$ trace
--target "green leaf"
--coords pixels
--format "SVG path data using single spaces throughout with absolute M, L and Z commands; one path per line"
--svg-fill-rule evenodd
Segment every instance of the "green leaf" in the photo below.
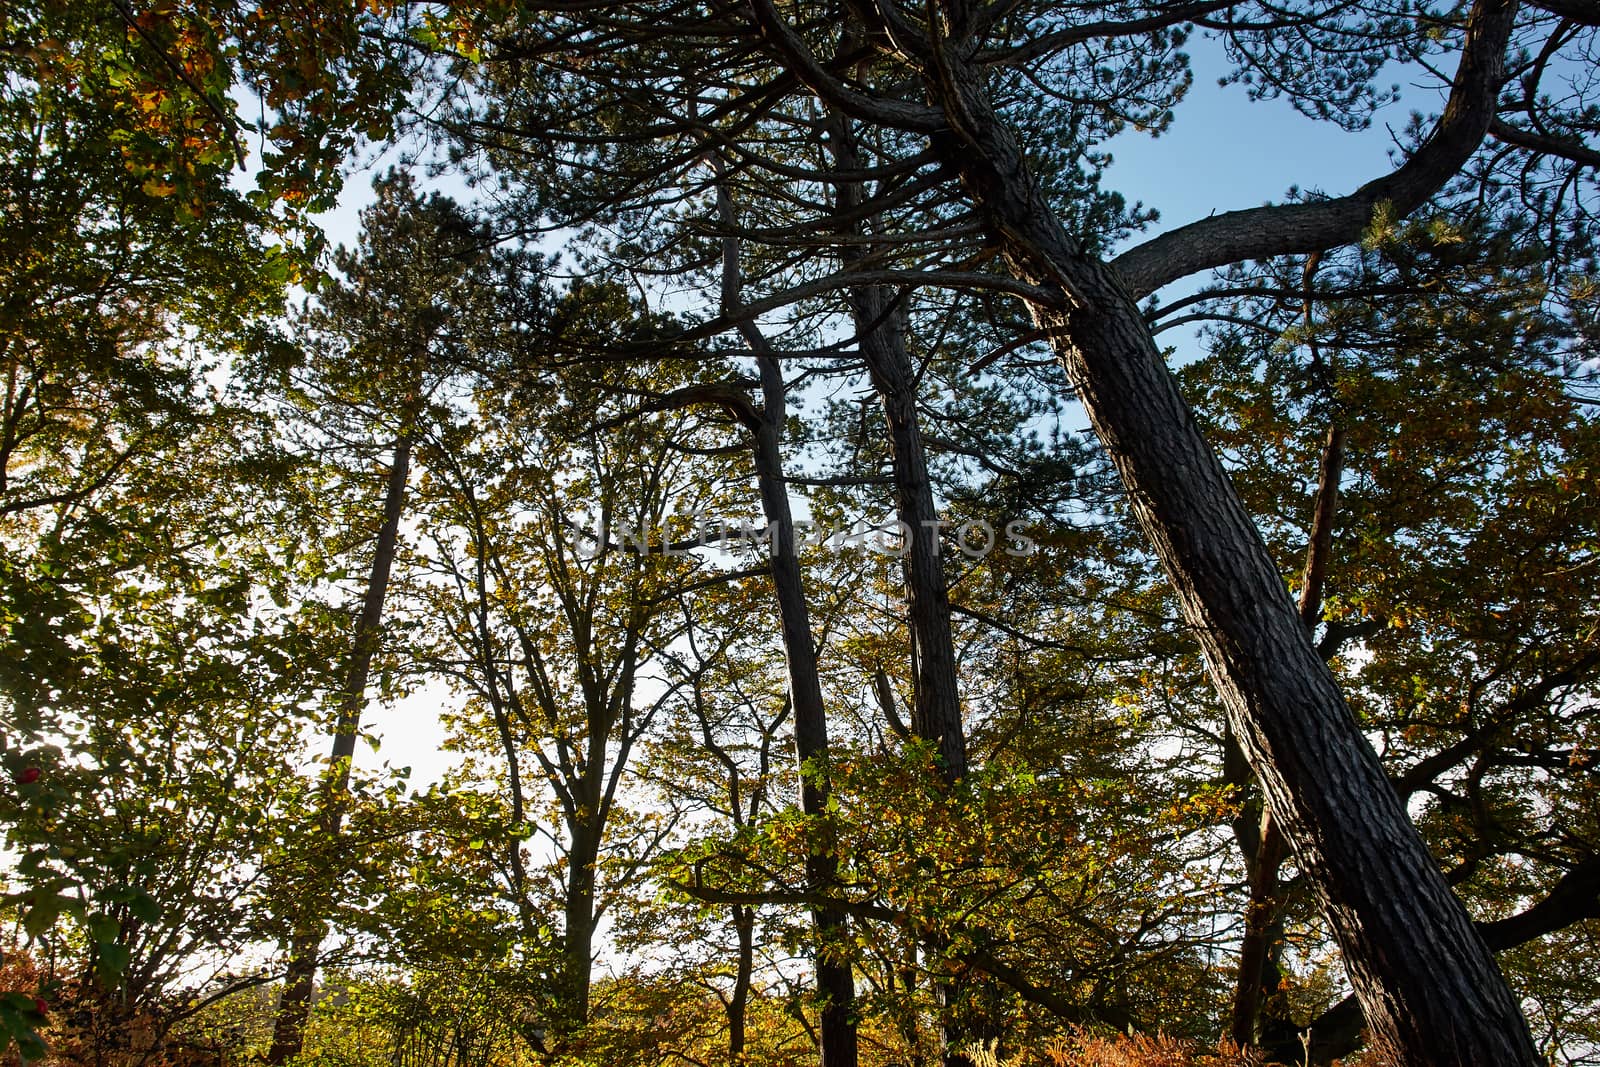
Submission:
M 162 912 L 160 905 L 146 892 L 139 890 L 129 902 L 130 911 L 143 922 L 153 924 L 159 922 Z
M 62 914 L 71 911 L 76 903 L 72 898 L 55 895 L 36 899 L 23 915 L 23 928 L 29 937 L 38 937 L 50 930 Z
M 131 951 L 126 945 L 102 943 L 98 945 L 100 956 L 100 970 L 104 977 L 112 983 L 119 983 L 125 974 L 131 958 Z
M 106 944 L 115 942 L 120 932 L 120 925 L 116 919 L 98 912 L 87 920 L 87 924 L 90 935 L 97 943 Z

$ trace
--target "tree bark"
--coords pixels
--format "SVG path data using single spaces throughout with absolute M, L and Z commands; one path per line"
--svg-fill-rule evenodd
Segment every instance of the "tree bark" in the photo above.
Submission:
M 754 909 L 747 906 L 736 906 L 731 910 L 738 943 L 734 986 L 725 1007 L 729 1028 L 728 1042 L 729 1064 L 736 1065 L 742 1061 L 746 1044 L 746 1019 L 749 996 L 752 987 L 754 943 Z
M 847 295 L 860 352 L 885 414 L 898 520 L 907 539 L 905 560 L 906 603 L 914 669 L 911 733 L 935 745 L 941 773 L 947 784 L 954 784 L 968 769 L 946 580 L 943 567 L 940 526 L 917 409 L 916 372 L 906 345 L 904 316 L 895 293 L 882 285 L 851 286 Z M 830 144 L 837 167 L 845 174 L 864 170 L 850 120 L 835 109 L 829 116 Z M 865 199 L 859 182 L 835 182 L 836 212 L 844 218 L 858 219 Z M 848 245 L 841 248 L 841 265 L 846 271 L 856 267 L 871 253 L 870 245 Z M 858 221 L 845 227 L 853 234 L 864 234 Z
M 398 546 L 398 532 L 409 474 L 412 446 L 410 419 L 395 440 L 391 466 L 385 489 L 383 514 L 337 713 L 320 813 L 320 830 L 330 845 L 340 837 L 347 810 L 351 767 L 372 660 L 379 643 L 384 603 Z M 276 1067 L 298 1056 L 303 1048 L 304 1032 L 313 997 L 321 943 L 326 934 L 328 901 L 315 896 L 302 902 L 307 910 L 300 918 L 290 944 L 290 958 L 274 1024 L 273 1040 L 266 1061 Z
M 1032 302 L 1034 319 L 1078 390 L 1096 433 L 1122 477 L 1135 517 L 1154 547 L 1200 644 L 1233 729 L 1261 781 L 1270 810 L 1315 885 L 1376 1039 L 1419 1067 L 1519 1064 L 1533 1067 L 1539 1062 L 1524 1020 L 1487 948 L 1436 867 L 1316 650 L 1254 524 L 1199 430 L 1130 294 L 1112 268 L 1081 252 L 1062 229 L 1013 136 L 990 105 L 975 72 L 950 55 L 928 76 L 928 93 L 943 107 L 953 134 L 934 138 L 1021 279 L 1057 291 L 1054 303 Z M 1473 12 L 1479 23 L 1504 17 L 1504 6 L 1488 0 Z
M 917 409 L 916 371 L 906 346 L 905 319 L 896 294 L 882 285 L 857 285 L 847 291 L 858 347 L 885 415 L 897 513 L 906 540 L 904 566 L 914 688 L 910 733 L 934 746 L 940 776 L 948 788 L 967 774 L 967 756 L 938 516 Z M 960 979 L 948 974 L 935 978 L 934 989 L 939 1005 L 940 1046 L 945 1067 L 959 1067 L 969 1061 L 959 1050 L 971 1036 L 957 1020 L 961 998 Z M 851 120 L 835 108 L 829 115 L 830 144 L 836 166 L 845 174 L 864 169 Z M 865 197 L 860 181 L 835 181 L 835 212 L 844 219 L 860 220 Z M 845 271 L 860 267 L 871 252 L 871 245 L 844 245 L 839 255 Z M 936 936 L 924 939 L 930 962 L 943 959 L 946 945 Z M 865 235 L 864 225 L 858 220 L 843 227 L 850 233 Z
M 883 407 L 887 423 L 898 519 L 909 533 L 905 560 L 906 602 L 914 665 L 914 697 L 910 727 L 912 735 L 935 745 L 941 776 L 951 785 L 967 773 L 967 757 L 951 626 L 949 597 L 943 568 L 940 522 L 932 490 L 925 447 L 917 417 L 915 376 L 900 320 L 889 291 L 875 286 L 852 289 L 849 296 L 862 354 Z
M 563 945 L 564 1012 L 560 1021 L 570 1033 L 587 1024 L 593 967 L 596 888 L 595 866 L 598 858 L 601 829 L 593 824 L 571 827 L 572 839 L 568 855 L 567 883 L 565 887 Z
M 776 358 L 765 353 L 759 359 L 764 403 L 755 435 L 755 464 L 770 540 L 770 560 L 795 716 L 795 744 L 801 779 L 801 807 L 807 816 L 824 816 L 829 798 L 827 725 L 814 640 L 811 630 L 789 501 L 781 467 L 781 437 L 785 415 L 784 386 Z M 818 941 L 815 964 L 819 1009 L 820 1064 L 824 1067 L 854 1067 L 858 1058 L 858 1043 L 854 1013 L 854 979 L 851 963 L 839 957 L 847 937 L 846 917 L 834 908 L 814 907 L 813 919 Z M 813 889 L 824 889 L 838 882 L 837 857 L 825 845 L 807 855 L 807 879 Z
M 757 356 L 762 398 L 761 410 L 742 413 L 753 436 L 753 456 L 762 507 L 768 526 L 770 564 L 795 720 L 795 742 L 803 813 L 816 818 L 825 815 L 830 794 L 827 719 L 787 486 L 782 469 L 782 440 L 787 417 L 786 386 L 778 359 L 756 324 L 747 318 L 739 330 Z M 814 907 L 811 913 L 817 936 L 815 971 L 819 1010 L 819 1046 L 821 1067 L 854 1067 L 859 1062 L 853 966 L 842 956 L 848 939 L 847 917 L 835 908 Z M 824 891 L 838 882 L 837 856 L 825 845 L 811 851 L 806 860 L 807 880 L 812 891 Z M 729 237 L 723 246 L 723 303 L 728 310 L 737 305 L 740 276 L 736 241 Z M 724 186 L 718 185 L 719 211 L 731 229 L 733 205 Z
M 1586 919 L 1600 918 L 1600 856 L 1590 856 L 1565 873 L 1540 900 L 1522 912 L 1503 919 L 1477 923 L 1475 927 L 1493 952 L 1503 952 Z M 1364 1021 L 1360 1001 L 1351 995 L 1333 1006 L 1310 1023 L 1311 1042 L 1307 1051 L 1312 1064 L 1325 1064 L 1350 1055 L 1360 1047 Z M 1285 1028 L 1285 1032 L 1263 1035 L 1262 1045 L 1269 1056 L 1283 1058 L 1301 1055 L 1297 1034 Z
M 1245 928 L 1239 951 L 1239 963 L 1232 1008 L 1231 1037 L 1240 1048 L 1260 1044 L 1257 1026 L 1267 962 L 1270 957 L 1277 913 L 1280 906 L 1278 872 L 1285 855 L 1284 841 L 1268 813 L 1263 812 L 1260 824 L 1259 843 L 1250 863 L 1249 896 L 1245 914 Z

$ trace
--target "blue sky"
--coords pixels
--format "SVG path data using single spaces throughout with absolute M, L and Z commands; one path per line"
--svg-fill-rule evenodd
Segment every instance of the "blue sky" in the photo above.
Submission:
M 1162 220 L 1149 233 L 1179 226 L 1209 214 L 1282 200 L 1291 186 L 1339 195 L 1392 169 L 1390 126 L 1405 126 L 1411 111 L 1436 112 L 1442 103 L 1437 93 L 1409 89 L 1397 103 L 1379 112 L 1371 128 L 1354 134 L 1299 114 L 1284 100 L 1250 101 L 1243 85 L 1218 86 L 1218 78 L 1228 70 L 1217 41 L 1191 40 L 1195 81 L 1168 133 L 1155 137 L 1129 130 L 1108 144 L 1115 161 L 1107 173 L 1107 186 L 1160 211 Z

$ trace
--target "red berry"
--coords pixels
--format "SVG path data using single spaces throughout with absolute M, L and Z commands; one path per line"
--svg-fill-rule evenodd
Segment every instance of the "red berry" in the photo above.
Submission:
M 37 781 L 41 775 L 40 769 L 36 767 L 28 767 L 20 772 L 17 779 L 20 784 L 31 784 Z
M 42 1015 L 48 1013 L 48 1004 L 43 998 L 35 998 L 34 1005 L 37 1012 Z

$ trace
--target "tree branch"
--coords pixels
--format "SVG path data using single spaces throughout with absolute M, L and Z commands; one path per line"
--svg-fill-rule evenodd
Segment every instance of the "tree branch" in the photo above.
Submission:
M 945 129 L 945 118 L 933 108 L 896 100 L 872 97 L 855 90 L 822 66 L 805 43 L 785 22 L 770 0 L 749 0 L 750 9 L 760 32 L 790 70 L 812 91 L 854 118 L 871 123 L 914 132 L 935 133 Z
M 1556 156 L 1584 166 L 1600 168 L 1600 151 L 1591 148 L 1579 141 L 1569 142 L 1514 126 L 1500 119 L 1491 121 L 1488 132 L 1496 139 L 1504 143 L 1542 154 Z
M 1411 214 L 1455 175 L 1479 147 L 1493 120 L 1499 91 L 1506 77 L 1505 53 L 1515 19 L 1517 0 L 1477 0 L 1468 16 L 1461 58 L 1446 108 L 1428 139 L 1401 167 L 1343 197 L 1313 202 L 1273 205 L 1218 214 L 1151 239 L 1113 259 L 1112 264 L 1136 299 L 1190 274 L 1247 259 L 1316 251 L 1358 240 L 1380 204 L 1388 203 L 1398 218 Z
M 1582 25 L 1591 26 L 1600 26 L 1600 3 L 1595 0 L 1529 0 L 1530 5 Z

